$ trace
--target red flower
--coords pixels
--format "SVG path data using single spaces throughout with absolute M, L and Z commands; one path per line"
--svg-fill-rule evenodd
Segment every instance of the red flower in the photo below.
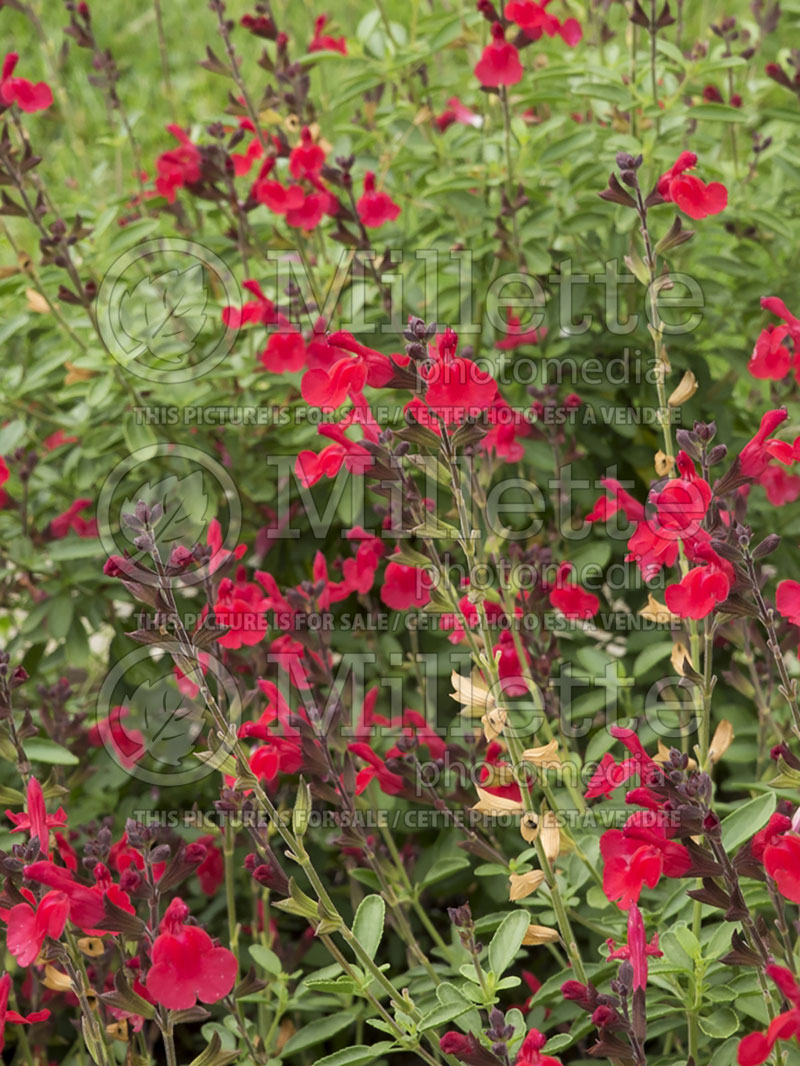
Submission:
M 44 859 L 24 867 L 24 875 L 27 880 L 43 884 L 65 895 L 69 903 L 69 920 L 89 935 L 102 936 L 107 930 L 98 928 L 101 923 L 105 923 L 105 897 L 109 898 L 116 906 L 132 914 L 136 912 L 127 894 L 117 885 L 112 882 L 108 869 L 101 862 L 94 867 L 95 885 L 90 887 L 75 880 L 70 871 Z
M 224 308 L 222 312 L 222 322 L 231 329 L 238 329 L 243 325 L 254 323 L 265 325 L 276 323 L 278 318 L 273 303 L 264 295 L 258 282 L 251 279 L 243 282 L 243 288 L 247 289 L 254 296 L 253 300 L 245 302 L 241 308 L 229 306 Z
M 559 34 L 568 46 L 573 47 L 582 39 L 582 28 L 576 19 L 570 18 L 562 22 L 545 10 L 551 0 L 544 0 L 540 3 L 536 3 L 531 0 L 511 0 L 505 7 L 505 17 L 516 23 L 531 40 L 538 40 L 545 32 L 550 38 Z
M 137 729 L 127 729 L 121 721 L 129 715 L 129 708 L 122 706 L 112 708 L 107 718 L 99 719 L 89 731 L 87 742 L 94 747 L 110 747 L 115 753 L 121 766 L 126 769 L 132 768 L 143 756 L 147 750 L 147 744 L 141 731 Z
M 679 843 L 668 840 L 663 829 L 656 827 L 643 827 L 636 824 L 634 814 L 624 829 L 610 829 L 601 836 L 600 847 L 604 861 L 603 882 L 604 892 L 609 900 L 616 901 L 621 909 L 626 910 L 638 900 L 643 887 L 654 888 L 662 875 L 669 877 L 682 877 L 690 867 L 691 861 L 687 849 Z
M 2 1052 L 5 1042 L 5 1023 L 24 1024 L 31 1024 L 45 1020 L 50 1016 L 50 1011 L 46 1009 L 40 1010 L 24 1016 L 13 1010 L 8 1010 L 8 1003 L 11 986 L 11 977 L 6 973 L 0 979 L 0 1052 Z
M 303 127 L 301 131 L 301 142 L 291 152 L 289 158 L 289 172 L 297 179 L 310 179 L 318 174 L 325 161 L 325 150 L 319 145 L 314 143 L 309 127 Z
M 315 20 L 314 35 L 308 47 L 308 52 L 325 51 L 337 51 L 343 55 L 347 55 L 346 39 L 344 36 L 336 38 L 323 34 L 323 30 L 329 17 L 327 14 L 321 14 Z
M 22 967 L 30 966 L 37 958 L 47 936 L 57 940 L 63 932 L 70 910 L 69 899 L 64 892 L 54 890 L 46 893 L 36 906 L 29 903 L 18 903 L 2 916 L 8 925 L 6 942 L 8 950 L 17 960 L 18 964 Z
M 727 205 L 728 195 L 726 187 L 718 181 L 706 184 L 695 176 L 685 174 L 687 170 L 693 169 L 697 163 L 697 154 L 686 151 L 681 153 L 676 162 L 658 181 L 657 190 L 665 201 L 672 202 L 682 211 L 693 219 L 702 219 L 709 215 L 721 213 Z
M 97 521 L 93 518 L 85 518 L 81 516 L 81 512 L 92 506 L 93 501 L 89 498 L 81 498 L 74 501 L 66 511 L 52 520 L 50 527 L 50 533 L 53 538 L 60 539 L 66 537 L 70 531 L 75 532 L 79 537 L 86 538 L 98 537 Z
M 765 490 L 769 502 L 776 506 L 783 506 L 788 503 L 792 503 L 800 497 L 800 477 L 789 473 L 780 467 L 770 466 L 761 474 L 758 480 Z M 774 442 L 780 444 L 785 442 Z
M 452 97 L 448 99 L 446 109 L 433 119 L 440 132 L 444 132 L 451 124 L 458 123 L 480 128 L 483 121 L 481 117 L 461 102 L 458 97 Z
M 768 441 L 769 436 L 789 416 L 785 407 L 766 411 L 762 417 L 759 430 L 756 434 L 745 446 L 738 457 L 738 470 L 741 475 L 748 478 L 758 478 L 766 468 L 772 458 L 771 447 L 780 442 Z
M 705 543 L 696 548 L 695 557 L 705 561 L 706 565 L 695 567 L 689 570 L 679 583 L 667 586 L 665 593 L 666 604 L 670 611 L 682 617 L 697 620 L 703 619 L 720 603 L 727 599 L 732 583 L 731 567 Z
M 237 961 L 232 952 L 221 946 L 215 946 L 207 932 L 197 926 L 184 924 L 189 915 L 189 908 L 181 899 L 175 898 L 170 903 L 159 926 L 159 931 L 151 950 L 152 965 L 147 975 L 146 989 L 155 1002 L 171 1010 L 187 1009 L 194 1006 L 198 998 L 205 1003 L 217 1002 L 232 990 L 237 974 Z
M 779 380 L 786 376 L 794 364 L 796 368 L 800 357 L 800 320 L 790 312 L 783 301 L 775 297 L 767 297 L 761 299 L 761 306 L 783 320 L 785 325 L 779 326 L 770 325 L 762 331 L 757 341 L 747 368 L 753 376 L 760 379 Z M 793 341 L 793 352 L 783 342 L 788 337 Z
M 275 158 L 271 155 L 263 164 L 252 189 L 252 197 L 275 213 L 284 215 L 291 211 L 295 211 L 303 208 L 306 196 L 302 187 L 296 184 L 286 187 L 276 180 L 269 177 L 275 165 Z
M 406 410 L 414 413 L 423 424 L 431 424 L 438 430 L 437 418 L 449 425 L 463 422 L 466 417 L 479 414 L 493 406 L 497 393 L 497 385 L 493 378 L 470 359 L 457 355 L 458 336 L 448 326 L 429 346 L 430 359 L 421 366 L 420 373 L 427 383 L 424 401 L 417 397 L 407 405 Z
M 527 1034 L 521 1046 L 515 1062 L 515 1066 L 562 1066 L 560 1060 L 541 1053 L 543 1048 L 547 1041 L 547 1037 L 537 1029 L 530 1029 Z
M 33 83 L 23 78 L 12 76 L 19 59 L 18 53 L 12 52 L 7 54 L 3 62 L 0 78 L 0 100 L 7 106 L 16 103 L 21 110 L 29 113 L 47 109 L 53 102 L 52 92 L 49 86 L 44 82 Z
M 800 903 L 800 836 L 788 833 L 775 842 L 767 845 L 764 850 L 763 857 L 765 869 L 775 882 L 781 894 L 787 899 Z
M 222 853 L 213 835 L 207 835 L 200 838 L 196 843 L 205 848 L 205 855 L 196 871 L 200 884 L 201 889 L 207 896 L 214 896 L 224 879 L 224 861 Z
M 170 203 L 174 202 L 177 189 L 200 181 L 202 159 L 200 151 L 191 141 L 187 133 L 172 123 L 165 128 L 179 141 L 179 147 L 162 153 L 156 161 L 157 176 L 155 182 L 156 191 Z
M 791 829 L 792 825 L 791 819 L 785 815 L 776 812 L 771 816 L 767 825 L 753 835 L 750 845 L 750 852 L 755 859 L 763 861 L 766 846 L 779 842 L 783 835 Z
M 549 599 L 551 605 L 562 612 L 568 618 L 585 620 L 594 616 L 600 608 L 599 599 L 594 594 L 587 592 L 578 585 L 571 581 L 569 576 L 574 568 L 571 563 L 566 562 L 559 565 L 554 589 L 550 593 Z
M 712 490 L 706 481 L 697 474 L 694 464 L 685 451 L 679 451 L 676 461 L 678 475 L 668 480 L 659 491 L 651 491 L 648 502 L 655 508 L 656 514 L 649 520 L 659 535 L 668 538 L 678 536 L 682 539 L 694 536 L 700 528 L 712 498 Z
M 793 624 L 800 626 L 800 583 L 792 580 L 784 580 L 778 584 L 776 592 L 776 606 L 779 613 Z
M 49 848 L 49 828 L 61 827 L 65 826 L 67 821 L 67 815 L 63 807 L 59 807 L 55 814 L 47 815 L 41 784 L 33 775 L 28 781 L 25 812 L 16 813 L 9 810 L 5 812 L 15 827 L 11 832 L 29 831 L 31 841 L 38 838 L 40 850 L 46 854 Z
M 412 607 L 419 609 L 425 606 L 430 600 L 431 578 L 427 571 L 413 566 L 409 566 L 394 562 L 389 562 L 386 568 L 383 585 L 380 591 L 380 599 L 387 607 L 397 610 L 403 610 Z
M 765 972 L 776 984 L 783 997 L 793 1005 L 786 1011 L 774 1017 L 765 1033 L 755 1032 L 740 1040 L 737 1056 L 738 1066 L 760 1066 L 767 1061 L 777 1040 L 787 1040 L 793 1037 L 800 1038 L 800 989 L 794 976 L 789 970 L 771 963 L 765 968 Z
M 484 49 L 481 58 L 473 71 L 484 87 L 496 87 L 516 84 L 522 79 L 523 70 L 516 47 L 505 39 L 505 32 L 500 22 L 494 22 L 491 29 L 492 39 Z
M 219 645 L 226 648 L 236 649 L 257 644 L 264 638 L 267 628 L 264 614 L 270 603 L 256 583 L 245 581 L 245 569 L 241 566 L 237 571 L 235 582 L 229 578 L 223 578 L 219 585 L 214 610 L 218 622 L 222 625 L 228 627 L 228 631 L 218 638 Z
M 348 396 L 357 398 L 365 386 L 380 387 L 388 383 L 394 372 L 392 361 L 385 355 L 358 342 L 353 335 L 343 331 L 330 333 L 327 339 L 330 352 L 329 366 L 309 369 L 301 381 L 301 393 L 308 404 L 326 410 L 333 410 L 340 406 Z M 314 348 L 318 357 L 321 353 L 322 345 L 318 344 Z
M 663 953 L 658 946 L 658 933 L 654 934 L 650 943 L 646 941 L 643 919 L 638 908 L 635 903 L 630 907 L 628 915 L 628 933 L 627 944 L 614 949 L 612 940 L 606 940 L 610 950 L 607 958 L 617 960 L 630 960 L 633 968 L 633 986 L 634 991 L 638 988 L 644 989 L 647 981 L 648 969 L 647 956 L 663 957 Z
M 376 754 L 367 743 L 357 742 L 347 746 L 350 752 L 368 763 L 368 766 L 360 770 L 357 775 L 355 787 L 356 795 L 362 795 L 373 779 L 377 780 L 382 791 L 387 795 L 401 795 L 406 785 L 404 779 L 387 768 L 385 761 Z
M 401 209 L 390 197 L 386 192 L 375 192 L 375 174 L 369 170 L 364 177 L 364 192 L 357 202 L 357 209 L 359 217 L 363 225 L 368 228 L 378 228 L 382 226 L 388 221 L 393 221 L 399 216 Z
M 301 370 L 306 362 L 306 347 L 301 333 L 293 328 L 284 331 L 272 333 L 269 338 L 265 349 L 258 357 L 265 369 L 273 373 L 295 372 Z

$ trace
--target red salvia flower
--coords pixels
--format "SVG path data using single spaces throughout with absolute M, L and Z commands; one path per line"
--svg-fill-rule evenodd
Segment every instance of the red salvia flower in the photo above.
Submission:
M 380 599 L 387 607 L 397 610 L 403 610 L 413 607 L 419 609 L 425 606 L 430 600 L 431 578 L 427 571 L 416 567 L 390 561 L 386 568 L 383 585 L 380 591 Z
M 47 815 L 41 784 L 33 775 L 28 781 L 26 799 L 26 810 L 19 814 L 6 809 L 6 816 L 11 820 L 15 827 L 11 832 L 18 832 L 25 831 L 29 832 L 31 840 L 38 839 L 41 851 L 47 854 L 49 846 L 49 832 L 51 828 L 62 827 L 66 825 L 67 815 L 62 806 L 53 814 Z
M 162 153 L 156 161 L 157 176 L 155 182 L 156 191 L 170 203 L 174 202 L 177 189 L 200 181 L 202 159 L 200 151 L 191 141 L 187 133 L 176 125 L 170 124 L 166 128 L 179 143 L 179 147 Z
M 484 87 L 497 87 L 517 84 L 523 77 L 523 70 L 516 47 L 505 39 L 505 32 L 501 23 L 494 21 L 491 31 L 491 40 L 484 50 L 473 72 Z
M 309 179 L 318 174 L 325 161 L 325 150 L 319 145 L 314 143 L 309 127 L 304 127 L 301 131 L 301 143 L 291 151 L 289 158 L 289 171 L 292 176 L 298 179 Z
M 159 931 L 151 950 L 152 966 L 148 972 L 145 987 L 155 1002 L 171 1010 L 187 1009 L 194 1006 L 198 999 L 204 1003 L 215 1003 L 231 991 L 236 980 L 237 962 L 232 952 L 224 947 L 216 946 L 207 932 L 197 926 L 184 924 L 189 915 L 189 908 L 181 899 L 175 898 L 170 903 L 159 926 Z
M 763 857 L 765 869 L 775 882 L 780 893 L 787 899 L 800 903 L 800 837 L 793 833 L 787 833 L 765 847 Z
M 123 769 L 131 769 L 143 757 L 147 750 L 147 744 L 141 730 L 128 728 L 123 723 L 123 719 L 128 717 L 130 713 L 129 708 L 121 705 L 112 708 L 108 716 L 97 721 L 90 729 L 87 738 L 88 743 L 94 747 L 111 747 Z
M 777 1041 L 800 1037 L 800 989 L 794 976 L 790 970 L 774 964 L 770 964 L 765 967 L 766 974 L 774 981 L 784 998 L 791 1003 L 790 1009 L 776 1016 L 770 1023 L 766 1032 L 756 1032 L 745 1037 L 740 1041 L 737 1053 L 737 1066 L 760 1066 L 768 1060 Z
M 697 620 L 705 618 L 717 605 L 726 599 L 730 591 L 732 580 L 731 567 L 708 544 L 702 544 L 696 549 L 695 556 L 706 564 L 689 570 L 679 583 L 667 586 L 665 593 L 666 604 L 670 611 L 682 617 Z
M 50 535 L 58 540 L 67 536 L 71 531 L 83 538 L 92 538 L 98 536 L 98 528 L 96 519 L 83 517 L 81 513 L 93 505 L 93 501 L 88 498 L 79 498 L 73 502 L 67 510 L 52 520 L 50 527 Z
M 582 39 L 582 28 L 576 19 L 570 18 L 562 22 L 546 10 L 551 0 L 544 0 L 540 3 L 536 3 L 531 0 L 511 0 L 506 6 L 504 12 L 506 18 L 516 23 L 531 40 L 539 40 L 544 33 L 551 37 L 559 35 L 569 47 L 573 47 Z
M 277 323 L 277 316 L 273 302 L 264 295 L 258 282 L 250 279 L 243 282 L 243 287 L 253 295 L 254 299 L 246 302 L 239 308 L 229 306 L 224 308 L 222 312 L 222 322 L 231 329 L 239 329 L 242 325 L 253 324 L 267 325 Z
M 3 62 L 0 78 L 0 101 L 7 106 L 16 103 L 21 110 L 31 113 L 49 108 L 53 102 L 53 96 L 50 87 L 44 82 L 33 83 L 23 78 L 12 76 L 20 56 L 15 51 L 7 54 Z
M 448 99 L 446 109 L 433 119 L 440 132 L 444 132 L 450 125 L 457 123 L 479 128 L 483 122 L 481 116 L 462 103 L 458 97 L 452 97 Z
M 536 1029 L 530 1029 L 522 1043 L 515 1062 L 515 1066 L 562 1066 L 560 1060 L 542 1053 L 543 1048 L 547 1041 L 547 1036 Z
M 571 563 L 565 562 L 559 566 L 554 587 L 549 596 L 550 604 L 555 608 L 559 610 L 568 618 L 585 620 L 594 616 L 599 609 L 600 603 L 598 597 L 591 593 L 587 592 L 573 581 L 570 576 L 574 568 Z
M 6 973 L 0 979 L 0 1053 L 3 1049 L 5 1044 L 5 1027 L 7 1023 L 22 1024 L 33 1024 L 45 1020 L 50 1016 L 49 1009 L 43 1009 L 24 1016 L 16 1011 L 8 1009 L 8 1002 L 11 989 L 11 977 Z
M 778 443 L 767 439 L 788 416 L 786 408 L 778 408 L 766 412 L 762 417 L 759 429 L 753 438 L 747 443 L 738 456 L 738 469 L 742 476 L 750 478 L 757 478 L 762 474 L 773 457 L 770 448 Z
M 657 190 L 665 201 L 673 202 L 682 211 L 690 217 L 697 220 L 722 212 L 727 205 L 728 192 L 725 186 L 718 182 L 706 184 L 694 175 L 689 175 L 685 172 L 692 169 L 697 165 L 697 154 L 684 150 L 670 169 L 658 179 Z
M 69 899 L 64 892 L 54 890 L 46 893 L 38 903 L 18 903 L 2 915 L 8 925 L 6 941 L 8 950 L 17 960 L 18 964 L 22 967 L 30 966 L 37 958 L 46 937 L 58 939 L 63 932 L 70 910 Z
M 787 579 L 778 584 L 776 592 L 776 606 L 779 613 L 794 625 L 800 626 L 800 583 Z
M 357 209 L 359 217 L 363 225 L 368 228 L 379 228 L 389 221 L 393 221 L 399 216 L 401 209 L 399 205 L 395 203 L 387 193 L 376 191 L 375 184 L 375 174 L 369 170 L 364 177 L 364 192 L 357 202 Z
M 344 36 L 336 38 L 323 33 L 324 28 L 329 18 L 328 14 L 320 14 L 315 20 L 314 35 L 308 47 L 308 52 L 327 51 L 336 51 L 343 55 L 347 55 L 346 39 Z

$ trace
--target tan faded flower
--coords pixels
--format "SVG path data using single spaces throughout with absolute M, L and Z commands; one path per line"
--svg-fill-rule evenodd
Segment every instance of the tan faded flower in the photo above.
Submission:
M 497 707 L 496 701 L 489 690 L 477 676 L 467 677 L 460 675 L 456 670 L 451 673 L 451 680 L 454 690 L 450 696 L 461 704 L 464 709 L 459 713 L 471 716 L 482 716 L 491 712 Z
M 671 655 L 671 663 L 675 671 L 681 676 L 685 676 L 685 671 L 684 662 L 688 663 L 688 667 L 693 670 L 693 666 L 689 652 L 685 645 L 682 642 L 678 641 L 674 643 Z
M 559 938 L 559 933 L 556 929 L 534 924 L 530 924 L 523 938 L 522 942 L 523 946 L 535 946 L 543 944 L 556 942 Z
M 523 761 L 530 763 L 543 768 L 560 767 L 561 761 L 558 755 L 558 742 L 555 738 L 546 745 L 539 747 L 527 749 L 523 752 L 522 757 Z
M 551 864 L 555 861 L 561 850 L 561 833 L 557 815 L 552 811 L 548 810 L 543 813 L 540 824 L 540 838 L 546 857 Z
M 687 370 L 670 396 L 668 400 L 669 406 L 676 407 L 681 405 L 689 400 L 697 391 L 699 386 L 696 377 L 691 371 Z
M 513 902 L 523 899 L 535 892 L 542 883 L 544 879 L 544 872 L 541 870 L 533 870 L 528 873 L 521 875 L 511 874 L 509 877 L 509 900 Z
M 717 727 L 711 741 L 709 749 L 709 757 L 712 763 L 716 763 L 723 756 L 730 746 L 735 736 L 732 724 L 724 718 Z
M 534 812 L 526 812 L 522 817 L 520 821 L 520 829 L 521 835 L 524 841 L 529 844 L 534 843 L 539 833 L 539 816 Z
M 105 944 L 101 938 L 94 936 L 81 937 L 77 942 L 79 948 L 84 955 L 91 957 L 96 957 L 104 954 L 105 950 Z
M 660 450 L 656 452 L 654 459 L 654 465 L 656 473 L 659 477 L 668 476 L 675 464 L 675 460 L 673 456 L 669 456 L 664 452 Z
M 494 795 L 477 786 L 479 802 L 473 806 L 472 810 L 481 813 L 490 815 L 522 812 L 524 808 L 522 802 Z
M 72 981 L 68 975 L 56 969 L 56 968 L 49 963 L 45 965 L 45 975 L 42 983 L 49 989 L 57 992 L 70 991 L 73 989 Z
M 667 623 L 671 623 L 680 621 L 679 617 L 675 615 L 663 604 L 656 600 L 652 593 L 648 593 L 648 603 L 637 613 L 642 617 L 649 621 L 661 624 Z
M 481 720 L 486 741 L 490 743 L 501 736 L 507 723 L 507 713 L 505 709 L 496 707 L 484 714 Z

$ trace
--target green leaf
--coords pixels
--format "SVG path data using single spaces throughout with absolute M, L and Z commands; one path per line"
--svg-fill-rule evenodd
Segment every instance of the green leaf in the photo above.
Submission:
M 316 1019 L 293 1034 L 282 1049 L 282 1056 L 288 1056 L 331 1038 L 335 1035 L 353 1024 L 353 1014 L 342 1012 Z
M 527 911 L 520 910 L 508 913 L 501 923 L 489 946 L 489 968 L 498 977 L 504 972 L 513 961 L 519 949 L 530 922 L 530 917 Z
M 745 123 L 747 119 L 742 110 L 722 104 L 708 103 L 692 107 L 689 114 L 692 119 L 719 121 L 731 123 Z
M 721 1007 L 708 1014 L 700 1014 L 698 1018 L 699 1025 L 703 1032 L 710 1037 L 717 1039 L 726 1039 L 735 1033 L 739 1026 L 739 1021 L 735 1012 L 729 1008 Z
M 722 841 L 726 851 L 730 852 L 749 839 L 766 824 L 776 808 L 777 802 L 777 796 L 772 792 L 767 792 L 744 804 L 736 809 L 722 821 Z
M 66 766 L 78 765 L 80 760 L 65 748 L 46 738 L 32 738 L 24 742 L 24 749 L 26 754 L 31 761 Z
M 250 954 L 254 961 L 260 966 L 269 974 L 276 976 L 282 974 L 282 965 L 280 959 L 274 952 L 262 945 L 251 945 L 249 949 Z
M 396 1045 L 392 1042 L 384 1041 L 370 1046 L 358 1045 L 343 1049 L 315 1061 L 314 1066 L 371 1066 L 383 1054 L 393 1049 Z
M 461 870 L 470 865 L 469 860 L 465 855 L 455 855 L 444 857 L 436 861 L 422 881 L 422 887 L 424 888 L 449 877 Z
M 360 904 L 355 917 L 353 927 L 353 933 L 371 959 L 374 959 L 383 934 L 385 915 L 385 903 L 380 895 L 369 895 Z

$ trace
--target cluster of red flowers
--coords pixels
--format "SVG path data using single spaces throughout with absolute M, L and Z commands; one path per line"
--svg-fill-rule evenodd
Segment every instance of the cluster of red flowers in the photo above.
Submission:
M 513 85 L 521 81 L 524 73 L 517 45 L 506 39 L 509 26 L 516 25 L 525 44 L 536 41 L 544 35 L 551 37 L 560 36 L 568 46 L 573 47 L 582 39 L 582 28 L 576 19 L 570 17 L 563 22 L 547 10 L 550 0 L 538 3 L 533 0 L 510 0 L 504 8 L 505 24 L 499 20 L 492 4 L 486 0 L 479 0 L 478 8 L 491 22 L 491 40 L 484 49 L 475 69 L 475 75 L 485 88 L 498 88 Z

